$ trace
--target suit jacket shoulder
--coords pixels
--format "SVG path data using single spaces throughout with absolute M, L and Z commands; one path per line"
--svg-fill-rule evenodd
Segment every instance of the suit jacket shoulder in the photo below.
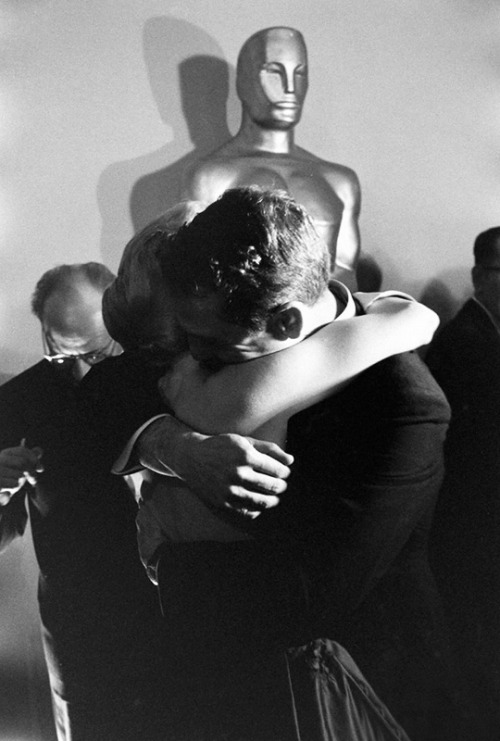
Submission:
M 8 381 L 0 387 L 0 448 L 19 444 L 22 438 L 27 438 L 27 445 L 43 444 L 33 439 L 46 424 L 48 420 L 54 420 L 54 426 L 61 413 L 71 405 L 75 390 L 66 382 L 59 378 L 47 361 L 43 360 Z
M 158 381 L 165 371 L 165 364 L 154 363 L 139 354 L 126 352 L 121 355 L 107 359 L 95 366 L 84 378 L 79 388 L 79 399 L 82 411 L 90 428 L 95 434 L 109 468 L 134 432 L 146 421 L 156 415 L 167 411 L 158 389 Z
M 322 502 L 321 507 L 332 507 L 348 498 L 375 501 L 378 488 L 384 497 L 392 489 L 398 497 L 398 491 L 413 491 L 415 486 L 422 484 L 424 500 L 430 505 L 436 495 L 443 464 L 443 443 L 450 417 L 450 408 L 443 393 L 425 365 L 415 353 L 405 353 L 385 360 L 364 372 L 348 387 L 341 392 L 295 416 L 289 424 L 287 449 L 295 456 L 291 486 L 295 483 L 301 492 L 305 487 Z M 308 498 L 298 494 L 297 500 L 307 511 Z
M 393 356 L 374 365 L 359 376 L 341 393 L 328 399 L 325 406 L 342 417 L 344 425 L 359 427 L 360 419 L 364 420 L 363 424 L 371 429 L 375 429 L 383 424 L 396 421 L 409 423 L 428 422 L 447 424 L 450 418 L 450 410 L 445 396 L 426 366 L 415 352 L 410 352 Z
M 454 418 L 462 412 L 476 414 L 490 418 L 493 411 L 500 408 L 500 335 L 486 313 L 478 303 L 471 298 L 432 341 L 425 359 L 432 373 L 444 391 L 452 407 Z
M 500 349 L 499 334 L 487 314 L 475 300 L 471 299 L 466 302 L 453 319 L 437 332 L 429 346 L 425 360 L 433 372 L 438 371 L 440 366 L 449 363 L 451 358 L 473 357 L 479 347 L 483 347 L 493 341 L 493 348 L 496 344 Z

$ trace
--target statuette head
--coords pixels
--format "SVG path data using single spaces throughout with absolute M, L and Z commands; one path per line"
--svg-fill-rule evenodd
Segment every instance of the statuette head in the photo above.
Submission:
M 302 34 L 295 29 L 284 27 L 273 27 L 256 32 L 245 42 L 239 54 L 237 66 L 237 91 L 245 112 L 255 123 L 264 128 L 286 130 L 295 126 L 300 119 L 303 103 L 308 89 L 307 52 Z

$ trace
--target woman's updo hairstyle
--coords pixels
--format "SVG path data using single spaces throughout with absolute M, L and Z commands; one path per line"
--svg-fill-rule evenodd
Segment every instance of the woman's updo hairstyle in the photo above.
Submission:
M 198 201 L 187 201 L 178 204 L 167 211 L 148 225 L 133 237 L 125 247 L 115 279 L 106 290 L 103 297 L 103 316 L 108 333 L 126 350 L 141 350 L 154 347 L 166 349 L 176 344 L 176 331 L 172 313 L 172 307 L 168 289 L 161 267 L 166 251 L 172 248 L 172 237 L 182 225 L 187 223 L 206 206 Z

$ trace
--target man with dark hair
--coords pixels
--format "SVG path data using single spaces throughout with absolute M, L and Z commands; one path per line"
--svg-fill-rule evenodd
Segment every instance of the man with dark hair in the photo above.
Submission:
M 36 555 L 40 569 L 38 593 L 44 649 L 49 673 L 57 733 L 60 741 L 118 741 L 157 738 L 147 724 L 146 703 L 154 702 L 155 671 L 159 631 L 156 616 L 156 600 L 136 559 L 135 503 L 125 484 L 114 476 L 102 476 L 89 462 L 84 452 L 94 450 L 77 402 L 79 383 L 93 366 L 120 350 L 104 326 L 101 309 L 103 291 L 115 276 L 102 264 L 90 263 L 58 266 L 44 274 L 38 282 L 32 300 L 33 311 L 41 321 L 44 359 L 0 387 L 0 549 L 25 531 L 29 512 Z
M 228 321 L 253 329 L 263 329 L 268 320 L 269 313 L 292 297 L 306 304 L 313 304 L 324 291 L 329 279 L 329 255 L 324 241 L 319 238 L 310 220 L 300 206 L 282 191 L 261 191 L 250 188 L 228 190 L 223 196 L 178 232 L 175 247 L 165 253 L 164 272 L 174 291 L 190 294 L 217 293 L 222 302 L 221 313 Z
M 467 668 L 480 710 L 477 714 L 489 719 L 495 732 L 500 722 L 500 644 L 498 626 L 500 619 L 500 542 L 499 535 L 500 507 L 500 227 L 493 227 L 479 234 L 474 243 L 475 264 L 472 269 L 473 297 L 466 301 L 455 317 L 436 335 L 428 350 L 426 362 L 448 398 L 453 413 L 445 446 L 446 475 L 438 501 L 432 543 L 435 568 L 460 656 Z
M 432 712 L 452 705 L 439 605 L 427 559 L 426 540 L 442 472 L 442 445 L 449 415 L 447 402 L 423 364 L 413 353 L 388 358 L 359 375 L 347 389 L 295 416 L 288 425 L 287 449 L 295 458 L 287 492 L 273 510 L 281 490 L 254 495 L 233 484 L 224 502 L 202 492 L 212 488 L 210 456 L 205 437 L 188 431 L 180 442 L 163 439 L 163 429 L 171 429 L 172 421 L 155 420 L 138 440 L 140 464 L 162 474 L 172 466 L 199 496 L 229 514 L 233 508 L 248 518 L 247 529 L 252 538 L 241 543 L 185 543 L 166 548 L 157 565 L 164 608 L 186 639 L 185 645 L 214 646 L 214 660 L 229 666 L 227 646 L 266 646 L 273 636 L 281 646 L 297 646 L 323 636 L 334 639 L 347 648 L 383 701 L 414 739 L 427 741 L 435 727 Z M 178 323 L 185 333 L 191 354 L 208 373 L 226 364 L 241 362 L 276 352 L 331 321 L 356 313 L 350 292 L 337 283 L 328 291 L 328 252 L 317 237 L 304 210 L 285 194 L 252 188 L 230 190 L 180 230 L 162 268 L 175 297 Z

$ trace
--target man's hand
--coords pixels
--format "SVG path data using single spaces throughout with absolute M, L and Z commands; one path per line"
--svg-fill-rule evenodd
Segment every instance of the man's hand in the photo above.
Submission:
M 42 453 L 41 448 L 36 448 L 30 449 L 20 445 L 20 446 L 5 449 L 0 452 L 0 506 L 4 506 L 8 504 L 12 496 L 23 487 L 26 482 L 35 485 L 37 474 L 43 471 L 43 466 L 40 461 Z
M 280 497 L 287 488 L 286 480 L 290 474 L 290 466 L 293 462 L 293 457 L 285 452 L 276 444 L 234 434 L 207 436 L 194 432 L 171 417 L 165 417 L 149 426 L 140 439 L 140 457 L 142 465 L 160 474 L 175 472 L 204 502 L 213 507 L 236 512 L 248 517 L 257 517 L 260 512 L 279 504 Z
M 290 466 L 294 458 L 285 452 L 276 444 L 232 434 L 227 434 L 209 437 L 196 433 L 192 433 L 184 439 L 184 447 L 179 456 L 178 472 L 194 492 L 209 505 L 238 512 L 249 517 L 257 517 L 260 512 L 279 505 L 280 496 L 287 488 L 286 480 L 290 474 Z

